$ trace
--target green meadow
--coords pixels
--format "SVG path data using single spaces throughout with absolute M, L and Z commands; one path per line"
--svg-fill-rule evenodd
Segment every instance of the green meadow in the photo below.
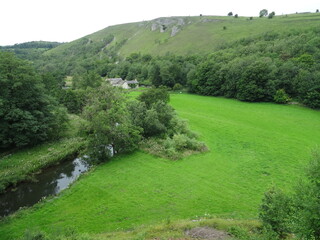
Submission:
M 140 151 L 127 155 L 117 156 L 109 162 L 94 168 L 83 176 L 67 190 L 63 192 L 57 197 L 50 198 L 29 209 L 22 210 L 0 221 L 0 239 L 14 239 L 24 234 L 26 229 L 36 230 L 40 229 L 50 233 L 70 227 L 81 233 L 97 234 L 132 229 L 142 225 L 157 224 L 167 220 L 192 219 L 208 216 L 239 219 L 257 219 L 258 208 L 264 192 L 274 184 L 290 191 L 298 178 L 302 176 L 302 171 L 308 162 L 311 151 L 319 145 L 320 133 L 320 112 L 295 105 L 278 105 L 270 103 L 247 103 L 230 99 L 209 97 L 186 94 L 171 94 L 171 104 L 177 111 L 180 117 L 188 120 L 191 129 L 199 134 L 199 138 L 209 146 L 209 152 L 193 155 L 177 161 L 158 158 Z

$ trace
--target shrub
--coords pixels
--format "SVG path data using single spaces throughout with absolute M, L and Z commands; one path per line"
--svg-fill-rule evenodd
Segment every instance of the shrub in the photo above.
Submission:
M 284 89 L 280 89 L 278 90 L 277 90 L 275 95 L 274 96 L 274 102 L 281 104 L 285 104 L 289 102 L 290 100 L 291 102 L 291 99 L 285 91 Z
M 320 108 L 320 91 L 313 90 L 313 91 L 308 92 L 305 97 L 303 101 L 303 103 L 312 108 L 317 109 L 315 108 Z
M 270 190 L 266 192 L 262 201 L 260 208 L 260 212 L 259 216 L 263 223 L 264 227 L 272 229 L 278 236 L 282 238 L 286 236 L 289 232 L 289 221 L 292 216 L 293 208 L 292 199 L 285 194 L 280 190 L 275 188 L 271 188 Z
M 180 83 L 176 83 L 173 88 L 173 91 L 178 91 L 182 89 L 182 85 Z

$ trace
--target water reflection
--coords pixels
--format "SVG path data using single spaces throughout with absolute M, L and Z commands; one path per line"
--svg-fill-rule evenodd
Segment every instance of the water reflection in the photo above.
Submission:
M 80 158 L 76 158 L 75 160 L 62 163 L 62 164 L 47 169 L 37 177 L 37 182 L 19 184 L 16 188 L 10 189 L 5 193 L 0 195 L 0 216 L 5 216 L 10 214 L 17 210 L 21 207 L 26 207 L 31 206 L 36 203 L 42 198 L 47 196 L 56 194 L 68 187 L 70 183 L 74 182 L 78 177 L 82 173 L 88 170 L 89 166 L 87 162 Z

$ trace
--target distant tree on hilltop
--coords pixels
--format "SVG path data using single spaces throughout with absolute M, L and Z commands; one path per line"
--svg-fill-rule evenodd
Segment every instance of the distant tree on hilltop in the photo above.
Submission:
M 271 12 L 268 16 L 269 19 L 273 18 L 275 16 L 275 12 L 273 12 L 275 11 Z
M 228 16 L 233 16 L 233 14 L 234 13 L 230 12 L 229 11 Z
M 263 17 L 268 15 L 268 10 L 266 9 L 264 9 L 259 12 L 259 17 Z

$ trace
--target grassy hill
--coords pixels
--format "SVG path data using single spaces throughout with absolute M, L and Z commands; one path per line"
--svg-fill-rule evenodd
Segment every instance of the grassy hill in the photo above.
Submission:
M 279 105 L 268 103 L 246 103 L 231 99 L 207 97 L 187 94 L 176 94 L 171 96 L 171 103 L 177 110 L 180 116 L 188 120 L 192 129 L 199 133 L 201 140 L 207 143 L 210 151 L 203 154 L 194 155 L 178 161 L 172 161 L 155 157 L 139 151 L 129 155 L 118 156 L 110 162 L 96 168 L 84 176 L 68 190 L 63 192 L 60 197 L 49 199 L 28 210 L 24 210 L 0 222 L 0 236 L 4 239 L 18 238 L 27 229 L 39 229 L 51 233 L 62 228 L 74 227 L 80 233 L 98 234 L 113 231 L 128 230 L 141 225 L 157 224 L 167 219 L 174 221 L 178 219 L 195 219 L 206 216 L 215 216 L 240 219 L 257 219 L 258 207 L 264 192 L 274 184 L 290 191 L 292 185 L 301 175 L 302 170 L 308 161 L 311 150 L 319 144 L 320 134 L 320 112 L 293 105 Z
M 65 54 L 72 48 L 71 54 L 80 55 L 86 54 L 87 57 L 95 55 L 114 54 L 124 57 L 134 52 L 148 53 L 154 55 L 164 55 L 169 52 L 181 55 L 188 54 L 199 54 L 211 52 L 224 43 L 233 41 L 266 33 L 271 31 L 280 32 L 300 31 L 307 28 L 318 26 L 320 18 L 320 13 L 312 14 L 296 14 L 277 16 L 272 19 L 255 17 L 251 20 L 247 17 L 241 17 L 237 18 L 231 17 L 212 16 L 192 17 L 177 17 L 161 18 L 150 21 L 148 21 L 111 26 L 72 42 L 64 44 L 45 53 L 46 56 L 57 56 Z M 112 35 L 112 42 L 104 41 Z M 79 52 L 80 48 L 87 52 Z
M 62 44 L 62 43 L 55 42 L 39 41 L 33 41 L 31 42 L 27 42 L 19 44 L 12 45 L 6 46 L 0 46 L 0 50 L 13 52 L 19 57 L 24 59 L 33 61 L 38 60 L 41 58 L 43 53 Z

